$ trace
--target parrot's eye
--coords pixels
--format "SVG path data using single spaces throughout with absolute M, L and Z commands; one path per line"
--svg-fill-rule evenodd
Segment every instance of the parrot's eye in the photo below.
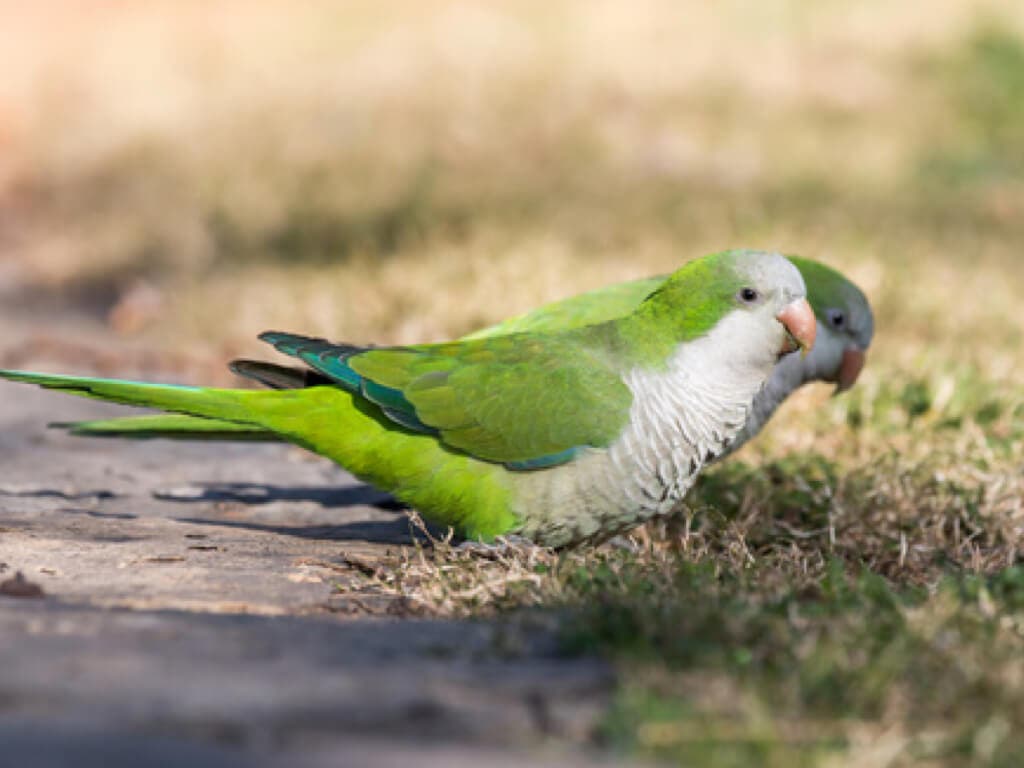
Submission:
M 740 290 L 737 295 L 739 300 L 744 303 L 749 304 L 756 302 L 760 296 L 759 292 L 755 289 L 749 287 L 745 287 Z
M 834 328 L 840 329 L 845 326 L 846 320 L 844 313 L 839 310 L 828 310 L 828 317 L 829 321 Z

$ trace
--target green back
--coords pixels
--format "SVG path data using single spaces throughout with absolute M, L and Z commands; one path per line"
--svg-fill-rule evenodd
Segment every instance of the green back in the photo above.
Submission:
M 601 323 L 623 316 L 635 310 L 639 304 L 664 283 L 668 276 L 656 276 L 610 285 L 545 305 L 537 309 L 474 332 L 462 338 L 469 340 L 525 332 L 562 330 Z

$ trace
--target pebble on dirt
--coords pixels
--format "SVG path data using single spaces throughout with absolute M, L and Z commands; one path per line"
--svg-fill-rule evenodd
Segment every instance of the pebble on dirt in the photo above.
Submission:
M 25 578 L 23 574 L 19 571 L 12 577 L 0 583 L 0 595 L 17 598 L 41 598 L 45 596 L 45 592 L 39 585 L 29 581 Z

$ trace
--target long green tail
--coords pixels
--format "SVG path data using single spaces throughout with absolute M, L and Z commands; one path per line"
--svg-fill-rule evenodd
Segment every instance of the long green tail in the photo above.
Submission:
M 115 437 L 141 439 L 162 438 L 185 440 L 266 441 L 277 442 L 282 439 L 271 431 L 249 424 L 178 413 L 124 417 L 102 420 L 51 424 L 51 426 L 65 429 L 74 435 L 96 437 Z M 231 364 L 232 371 L 255 380 L 274 389 L 306 387 L 330 382 L 308 371 L 255 361 L 239 360 Z M 98 386 L 100 382 L 121 385 L 125 383 L 96 379 L 86 379 L 90 387 Z M 67 377 L 60 377 L 63 383 L 49 385 L 61 389 L 73 389 Z M 26 380 L 48 386 L 37 380 L 36 374 L 28 374 Z M 8 379 L 27 376 L 12 371 Z
M 301 420 L 304 409 L 297 394 L 306 390 L 257 390 L 210 388 L 4 370 L 0 370 L 0 378 L 32 384 L 88 398 L 167 411 L 171 413 L 69 423 L 55 423 L 50 426 L 68 429 L 72 434 L 92 436 L 141 438 L 167 437 L 181 439 L 283 441 L 302 442 L 301 428 L 293 437 L 288 428 L 294 420 Z
M 509 474 L 501 465 L 478 461 L 446 449 L 431 436 L 407 431 L 381 415 L 377 407 L 336 386 L 315 386 L 297 389 L 259 390 L 204 388 L 0 370 L 0 377 L 95 399 L 168 411 L 173 415 L 134 418 L 151 420 L 159 427 L 169 425 L 194 430 L 197 422 L 210 422 L 199 428 L 211 434 L 228 431 L 245 434 L 270 433 L 332 459 L 356 475 L 418 508 L 437 524 L 451 525 L 468 537 L 489 539 L 509 531 L 518 523 L 512 510 Z M 133 436 L 144 436 L 142 428 Z
M 241 424 L 254 425 L 254 412 L 251 406 L 276 392 L 207 388 L 177 385 L 165 385 L 98 378 L 36 373 L 20 371 L 0 370 L 0 378 L 33 384 L 49 389 L 59 390 L 80 396 L 128 405 L 153 408 Z

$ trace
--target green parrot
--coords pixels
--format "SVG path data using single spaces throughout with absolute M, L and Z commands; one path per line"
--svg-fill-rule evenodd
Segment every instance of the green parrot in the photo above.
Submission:
M 729 455 L 759 433 L 781 403 L 800 386 L 813 381 L 835 382 L 837 394 L 852 387 L 863 368 L 874 331 L 873 315 L 866 297 L 860 289 L 836 270 L 813 260 L 789 255 L 788 259 L 800 270 L 807 287 L 807 298 L 817 316 L 817 334 L 814 346 L 807 355 L 788 354 L 778 362 L 763 389 L 757 394 L 745 427 L 718 459 Z M 607 286 L 553 303 L 462 337 L 471 340 L 524 332 L 552 332 L 599 323 L 626 315 L 663 284 L 667 276 L 656 276 Z M 75 435 L 142 438 L 261 440 L 280 441 L 275 433 L 240 424 L 181 415 L 162 414 L 154 416 L 133 416 L 68 425 Z M 272 386 L 287 387 L 296 385 L 295 374 L 290 372 L 288 380 L 263 382 Z M 307 371 L 302 384 L 312 383 L 314 374 Z
M 274 331 L 260 336 L 280 351 L 304 362 L 312 372 L 252 361 L 238 361 L 235 370 L 276 388 L 268 390 L 215 389 L 0 370 L 0 377 L 94 398 L 227 422 L 258 432 L 269 431 L 328 458 L 422 512 L 428 520 L 484 542 L 511 533 L 554 548 L 599 540 L 676 509 L 703 466 L 727 449 L 746 422 L 753 400 L 782 354 L 813 347 L 816 323 L 800 272 L 780 254 L 740 250 L 714 254 L 684 265 L 627 314 L 604 322 L 553 332 L 525 332 L 465 341 L 397 347 L 358 347 Z

